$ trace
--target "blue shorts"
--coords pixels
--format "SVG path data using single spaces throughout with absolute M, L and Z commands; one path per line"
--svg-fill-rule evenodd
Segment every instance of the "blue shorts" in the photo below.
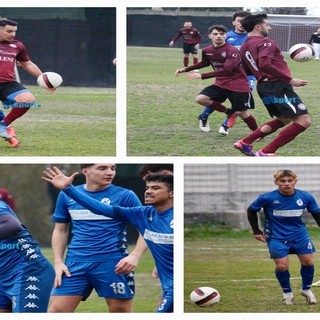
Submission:
M 271 259 L 277 259 L 285 257 L 289 254 L 294 254 L 299 255 L 310 254 L 316 251 L 312 242 L 309 236 L 307 235 L 306 235 L 302 238 L 291 240 L 286 240 L 288 241 L 281 240 L 271 239 L 267 242 Z
M 114 261 L 94 262 L 66 262 L 66 264 L 72 277 L 63 276 L 61 286 L 53 289 L 52 294 L 54 296 L 83 296 L 83 300 L 87 300 L 93 289 L 95 289 L 99 297 L 118 299 L 133 299 L 135 290 L 134 276 L 133 272 L 127 275 L 119 275 L 115 273 L 115 267 L 119 260 Z
M 32 264 L 27 264 L 14 273 L 7 277 L 1 277 L 0 284 L 0 310 L 10 310 L 16 313 L 24 313 L 28 312 L 35 313 L 43 313 L 47 312 L 48 305 L 53 284 L 55 276 L 54 268 L 49 262 L 49 261 L 45 259 Z
M 173 311 L 173 306 L 174 300 L 173 295 L 173 291 L 165 291 L 164 293 L 163 291 L 162 299 L 159 304 L 157 308 L 156 313 L 172 313 Z

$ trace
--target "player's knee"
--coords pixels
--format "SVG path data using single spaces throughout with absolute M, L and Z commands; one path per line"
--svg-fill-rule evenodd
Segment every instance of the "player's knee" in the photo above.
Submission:
M 203 105 L 205 106 L 210 104 L 210 102 L 208 98 L 209 97 L 207 97 L 203 95 L 199 95 L 195 97 L 197 98 L 195 99 L 198 104 Z

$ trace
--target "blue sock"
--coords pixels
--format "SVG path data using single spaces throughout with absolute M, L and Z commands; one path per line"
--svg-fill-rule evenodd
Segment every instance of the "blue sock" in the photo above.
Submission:
M 4 119 L 5 115 L 1 109 L 0 110 L 0 121 L 2 121 Z
M 214 112 L 214 109 L 207 107 L 206 106 L 200 115 L 200 118 L 204 120 L 207 120 L 210 115 Z
M 275 272 L 276 277 L 278 280 L 283 291 L 283 293 L 287 293 L 292 291 L 290 285 L 290 275 L 289 270 L 284 271 L 282 272 L 276 269 Z
M 310 290 L 312 282 L 313 282 L 314 274 L 314 266 L 305 266 L 301 265 L 300 273 L 302 278 L 302 290 Z

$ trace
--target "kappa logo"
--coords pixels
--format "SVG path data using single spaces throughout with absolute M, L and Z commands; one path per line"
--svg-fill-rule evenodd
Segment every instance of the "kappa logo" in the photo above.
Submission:
M 35 294 L 30 293 L 24 298 L 27 299 L 41 299 Z
M 278 200 L 274 200 L 273 203 L 274 204 L 280 204 L 282 203 Z
M 26 282 L 30 282 L 28 281 L 33 282 L 40 282 L 38 278 L 33 276 L 29 276 L 31 277 L 27 278 Z
M 24 289 L 27 290 L 33 290 L 31 291 L 39 290 L 40 292 L 40 289 L 35 285 L 29 285 L 29 286 Z
M 26 308 L 30 308 L 34 309 L 35 308 L 39 308 L 34 302 L 30 302 L 28 303 L 23 307 Z

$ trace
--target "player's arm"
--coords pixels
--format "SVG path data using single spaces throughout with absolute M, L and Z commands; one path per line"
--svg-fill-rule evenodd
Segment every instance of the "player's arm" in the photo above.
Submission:
M 248 220 L 253 232 L 255 238 L 260 241 L 265 242 L 265 239 L 263 233 L 260 229 L 259 227 L 258 220 L 257 212 L 250 207 L 247 210 L 247 216 Z
M 11 214 L 7 213 L 9 214 L 2 214 L 0 217 L 0 240 L 8 239 L 9 238 L 15 235 L 20 231 L 22 230 L 22 226 L 20 222 L 16 217 Z
M 202 60 L 196 64 L 191 66 L 182 68 L 183 69 L 178 69 L 175 71 L 175 75 L 178 76 L 179 73 L 182 73 L 191 71 L 203 68 L 210 66 L 210 62 L 206 57 L 203 51 L 202 52 Z
M 26 61 L 19 61 L 19 65 L 28 73 L 34 77 L 36 77 L 36 78 L 42 74 L 42 72 L 36 64 L 35 64 L 30 60 Z
M 318 212 L 312 213 L 312 215 L 318 226 L 320 226 L 320 211 Z

